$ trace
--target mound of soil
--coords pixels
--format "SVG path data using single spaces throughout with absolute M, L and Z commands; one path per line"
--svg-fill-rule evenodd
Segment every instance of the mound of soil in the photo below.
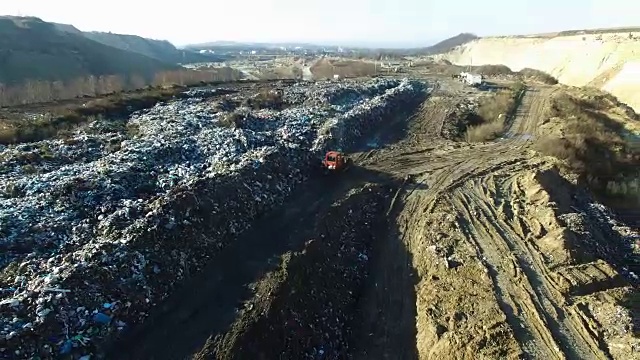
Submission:
M 295 359 L 344 358 L 349 352 L 350 323 L 364 283 L 368 275 L 369 257 L 372 243 L 384 235 L 385 212 L 393 194 L 391 187 L 377 185 L 368 185 L 354 191 L 344 199 L 333 205 L 327 213 L 317 219 L 315 226 L 317 236 L 309 240 L 302 251 L 288 254 L 283 260 L 283 264 L 278 273 L 269 275 L 260 286 L 256 296 L 250 303 L 245 305 L 245 312 L 232 328 L 216 345 L 208 350 L 218 359 L 273 359 L 280 358 Z M 266 284 L 274 281 L 281 282 L 276 286 Z

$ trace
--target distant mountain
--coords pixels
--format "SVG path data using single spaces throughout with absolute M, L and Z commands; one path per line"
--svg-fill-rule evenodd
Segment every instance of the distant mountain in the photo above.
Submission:
M 169 63 L 189 63 L 224 60 L 220 57 L 206 54 L 200 54 L 189 49 L 179 50 L 170 42 L 162 40 L 155 40 L 133 35 L 127 35 L 99 32 L 83 32 L 85 37 L 103 44 L 124 50 L 137 53 Z
M 353 46 L 329 44 L 324 45 L 304 43 L 268 43 L 246 42 L 224 41 L 218 41 L 195 44 L 185 46 L 185 49 L 202 50 L 213 50 L 219 52 L 247 51 L 256 50 L 269 50 L 282 48 L 291 49 L 298 47 L 308 50 L 314 51 L 326 49 L 336 49 L 340 47 L 346 50 L 352 50 L 364 53 L 373 52 L 383 52 L 387 54 L 422 55 L 431 55 L 446 52 L 455 47 L 480 38 L 472 33 L 462 33 L 455 36 L 439 42 L 431 46 L 425 47 L 406 47 L 398 46 L 390 47 L 367 45 L 363 43 L 358 46 L 352 45 Z
M 71 25 L 49 23 L 34 17 L 22 17 L 2 16 L 0 20 L 0 82 L 6 84 L 21 82 L 26 79 L 57 80 L 68 80 L 83 76 L 94 75 L 109 75 L 113 74 L 128 75 L 136 74 L 151 79 L 157 72 L 178 68 L 174 64 L 131 51 L 127 51 L 89 39 Z
M 468 33 L 462 33 L 453 37 L 446 39 L 435 44 L 427 48 L 430 55 L 443 53 L 447 52 L 453 48 L 459 46 L 480 38 L 474 34 Z
M 186 45 L 183 49 L 200 50 L 220 50 L 224 51 L 255 50 L 264 50 L 284 48 L 290 49 L 297 47 L 307 49 L 321 49 L 327 46 L 305 43 L 289 43 L 285 42 L 281 43 L 271 43 L 249 42 L 223 41 L 214 41 L 212 42 L 207 42 L 203 43 Z

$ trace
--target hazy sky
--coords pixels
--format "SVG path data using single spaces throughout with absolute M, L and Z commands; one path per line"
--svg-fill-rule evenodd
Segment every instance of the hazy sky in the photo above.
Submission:
M 0 0 L 0 14 L 9 15 L 35 16 L 47 21 L 71 24 L 84 31 L 107 31 L 168 40 L 177 45 L 218 40 L 257 41 L 300 41 L 337 44 L 410 45 L 427 45 L 461 32 L 471 32 L 481 35 L 500 35 L 533 33 L 573 29 L 640 25 L 640 1 L 636 0 L 372 0 L 326 0 L 318 1 L 282 0 L 162 1 L 118 0 L 96 1 L 60 0 Z

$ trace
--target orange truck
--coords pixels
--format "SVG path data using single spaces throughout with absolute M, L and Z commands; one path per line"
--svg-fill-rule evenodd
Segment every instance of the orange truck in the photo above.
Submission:
M 351 165 L 351 160 L 339 151 L 328 151 L 325 156 L 322 162 L 323 168 L 331 172 L 336 172 L 344 170 Z

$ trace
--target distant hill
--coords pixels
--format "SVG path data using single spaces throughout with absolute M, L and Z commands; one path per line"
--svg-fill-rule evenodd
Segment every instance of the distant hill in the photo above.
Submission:
M 462 33 L 453 37 L 446 39 L 435 44 L 427 48 L 429 55 L 445 53 L 454 48 L 461 45 L 465 44 L 474 40 L 479 39 L 479 37 L 473 34 L 469 33 Z
M 406 55 L 433 55 L 445 53 L 458 46 L 465 44 L 474 40 L 479 39 L 479 37 L 473 34 L 469 33 L 462 33 L 452 37 L 446 39 L 428 47 L 404 49 L 397 51 Z
M 21 82 L 26 79 L 55 80 L 67 80 L 89 75 L 107 75 L 116 74 L 129 75 L 138 74 L 150 80 L 158 71 L 176 69 L 176 65 L 131 51 L 126 51 L 89 39 L 70 25 L 48 23 L 34 17 L 17 17 L 5 16 L 0 18 L 0 82 L 6 84 Z
M 203 50 L 201 49 L 214 50 L 218 49 L 227 50 L 231 49 L 246 50 L 275 49 L 283 47 L 286 48 L 293 48 L 298 47 L 308 49 L 321 49 L 327 46 L 304 43 L 270 43 L 248 42 L 224 41 L 214 41 L 205 43 L 186 45 L 185 49 Z M 333 48 L 337 46 L 329 46 Z
M 129 35 L 101 32 L 84 32 L 76 28 L 72 25 L 66 24 L 52 23 L 59 30 L 65 32 L 83 36 L 87 38 L 108 46 L 114 47 L 122 50 L 134 52 L 149 57 L 165 62 L 174 64 L 183 63 L 205 62 L 222 60 L 222 57 L 216 56 L 209 54 L 201 54 L 188 49 L 182 50 L 177 49 L 174 45 L 165 40 L 160 40 L 150 39 L 134 35 Z
M 212 55 L 206 55 L 198 53 L 188 49 L 182 50 L 178 50 L 174 45 L 167 41 L 163 40 L 155 40 L 133 35 L 127 35 L 99 32 L 83 32 L 85 37 L 103 44 L 124 50 L 137 53 L 169 63 L 188 63 L 214 61 L 222 60 L 222 58 Z
M 421 55 L 431 55 L 444 53 L 458 46 L 480 38 L 472 33 L 462 33 L 450 38 L 449 38 L 427 47 L 401 48 L 368 47 L 356 46 L 347 46 L 321 45 L 305 43 L 265 43 L 222 41 L 217 41 L 197 44 L 187 45 L 185 49 L 202 50 L 213 50 L 219 53 L 258 50 L 271 50 L 278 49 L 282 47 L 289 49 L 299 47 L 304 49 L 313 51 L 324 50 L 334 50 L 341 48 L 346 51 L 354 51 L 362 55 L 383 53 L 388 56 Z

